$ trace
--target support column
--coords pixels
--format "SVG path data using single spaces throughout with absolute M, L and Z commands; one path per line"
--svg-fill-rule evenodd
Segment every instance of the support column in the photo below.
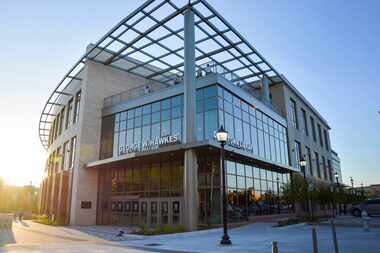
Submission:
M 261 88 L 262 97 L 263 101 L 267 104 L 271 103 L 270 102 L 270 95 L 269 82 L 268 78 L 264 75 L 261 81 L 262 83 L 262 90 Z
M 184 46 L 185 50 L 184 69 L 184 143 L 190 143 L 196 140 L 195 131 L 195 94 L 196 90 L 195 83 L 195 43 L 194 20 L 194 14 L 191 9 L 190 4 L 189 7 L 184 14 Z M 184 156 L 184 225 L 189 230 L 196 230 L 198 221 L 198 185 L 197 180 L 198 176 L 197 169 L 197 159 L 195 150 L 186 150 Z

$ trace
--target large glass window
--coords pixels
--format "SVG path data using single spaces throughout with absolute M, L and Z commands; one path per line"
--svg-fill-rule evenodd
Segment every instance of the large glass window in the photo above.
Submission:
M 109 194 L 114 195 L 126 194 L 137 195 L 141 197 L 175 197 L 182 196 L 183 180 L 183 160 L 176 159 L 171 159 L 167 158 L 161 161 L 151 162 L 129 162 L 125 168 L 109 168 L 101 172 L 100 179 L 100 185 L 109 185 L 104 187 Z
M 183 95 L 179 95 L 171 98 L 169 98 L 122 112 L 115 114 L 114 142 L 113 151 L 116 156 L 120 154 L 120 147 L 129 146 L 140 146 L 142 151 L 148 148 L 144 143 L 157 140 L 158 138 L 168 136 L 177 136 L 178 140 L 182 140 L 183 103 Z M 210 118 L 209 122 L 215 122 L 214 125 L 217 122 Z M 218 118 L 214 115 L 214 119 Z M 212 117 L 212 114 L 207 116 Z
M 253 106 L 221 87 L 215 85 L 197 90 L 197 94 L 196 109 L 197 113 L 196 120 L 196 134 L 198 140 L 213 139 L 215 133 L 222 124 L 228 132 L 231 140 L 250 146 L 251 148 L 250 152 L 263 158 L 284 164 L 288 164 L 287 139 L 286 132 L 286 128 Z
M 226 161 L 227 173 L 227 186 L 229 210 L 245 210 L 244 215 L 257 215 L 273 213 L 276 210 L 275 203 L 277 203 L 277 198 L 282 195 L 283 185 L 289 181 L 289 174 L 283 174 L 263 168 L 259 168 L 231 160 Z

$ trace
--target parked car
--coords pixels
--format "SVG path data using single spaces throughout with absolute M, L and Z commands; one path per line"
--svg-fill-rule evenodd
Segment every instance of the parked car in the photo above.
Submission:
M 360 217 L 361 216 L 363 211 L 365 211 L 369 214 L 367 215 L 380 215 L 380 198 L 373 198 L 375 199 L 371 199 L 361 202 L 362 203 L 353 204 L 350 208 L 350 212 L 353 216 L 358 217 Z

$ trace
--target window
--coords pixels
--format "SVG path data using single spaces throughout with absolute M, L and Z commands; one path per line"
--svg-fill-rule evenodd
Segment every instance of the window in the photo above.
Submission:
M 318 128 L 319 139 L 321 147 L 325 146 L 323 144 L 323 140 L 321 128 L 320 124 L 319 123 L 317 124 Z
M 69 157 L 69 161 L 68 168 L 71 169 L 73 167 L 75 158 L 76 146 L 77 145 L 76 142 L 76 137 L 74 137 L 71 139 L 70 152 Z
M 301 146 L 299 142 L 297 141 L 295 141 L 294 144 L 294 150 L 293 148 L 294 154 L 294 167 L 300 169 L 300 158 L 302 157 Z
M 309 133 L 308 130 L 307 118 L 306 111 L 304 109 L 300 109 L 302 110 L 303 119 L 304 131 L 306 136 L 308 136 Z
M 62 161 L 61 166 L 61 170 L 66 170 L 67 168 L 68 162 L 69 164 L 68 158 L 69 160 L 70 148 L 70 141 L 68 141 L 64 143 L 63 148 Z
M 55 172 L 58 172 L 60 169 L 60 165 L 62 161 L 61 147 L 58 147 L 56 152 L 55 165 Z
M 328 133 L 326 129 L 323 130 L 324 134 L 325 146 L 327 151 L 329 151 L 329 144 L 328 137 Z
M 58 134 L 59 136 L 62 132 L 64 124 L 65 112 L 65 108 L 64 106 L 60 113 L 59 128 Z
M 113 154 L 115 156 L 119 155 L 119 151 L 120 147 L 128 146 L 137 144 L 139 151 L 147 150 L 151 148 L 151 145 L 143 145 L 148 142 L 154 141 L 158 138 L 171 135 L 178 137 L 180 143 L 182 139 L 183 111 L 183 95 L 173 97 L 162 100 L 117 113 L 114 115 Z M 217 123 L 216 118 L 217 120 L 216 110 L 206 111 L 206 115 L 207 122 L 205 122 L 206 126 L 211 122 Z M 203 125 L 198 128 L 204 129 Z M 210 126 L 210 130 L 215 128 Z M 105 120 L 103 117 L 103 124 Z M 212 119 L 213 116 L 215 120 Z M 211 133 L 206 133 L 211 135 Z
M 326 160 L 324 156 L 322 156 L 322 161 L 323 171 L 323 175 L 325 180 L 328 180 L 327 173 Z
M 315 159 L 317 172 L 318 178 L 321 178 L 320 164 L 319 161 L 319 155 L 316 151 L 315 154 Z
M 58 137 L 61 130 L 60 129 L 60 124 L 61 126 L 60 120 L 61 116 L 60 118 L 60 113 L 58 113 L 55 119 L 55 125 L 56 123 L 55 130 L 55 139 Z
M 314 142 L 315 142 L 317 141 L 316 136 L 316 132 L 314 120 L 310 115 L 310 121 L 312 129 L 312 133 Z
M 290 116 L 291 124 L 294 128 L 299 129 L 298 119 L 296 103 L 293 99 L 290 99 Z
M 313 172 L 312 159 L 311 151 L 309 147 L 305 147 L 306 151 L 307 159 L 307 167 L 308 165 L 310 175 L 313 176 Z
M 66 116 L 66 121 L 65 126 L 66 130 L 72 123 L 73 111 L 73 99 L 70 99 L 69 103 L 68 101 Z
M 75 97 L 75 106 L 73 120 L 74 123 L 78 122 L 79 118 L 80 103 L 81 99 L 81 91 L 77 92 L 77 93 Z
M 331 163 L 331 160 L 327 159 L 327 163 L 328 173 L 329 179 L 332 183 L 333 181 L 333 175 Z

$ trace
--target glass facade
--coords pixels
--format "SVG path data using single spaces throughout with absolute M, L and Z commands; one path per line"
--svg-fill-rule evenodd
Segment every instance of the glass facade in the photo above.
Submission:
M 116 166 L 112 166 L 99 170 L 98 213 L 97 224 L 148 224 L 154 226 L 157 224 L 180 224 L 180 207 L 183 194 L 183 160 L 181 155 L 175 157 L 163 157 L 152 160 L 140 160 L 126 161 L 122 164 Z
M 218 85 L 213 85 L 196 90 L 196 137 L 198 141 L 209 140 L 214 140 L 215 133 L 221 125 L 225 127 L 234 143 L 240 143 L 244 147 L 252 147 L 244 150 L 262 158 L 277 163 L 285 165 L 289 165 L 286 128 L 275 120 L 253 106 Z M 119 217 L 127 210 L 123 203 L 128 203 L 130 197 L 135 196 L 140 202 L 142 211 L 145 199 L 179 198 L 183 196 L 182 190 L 183 178 L 183 155 L 179 155 L 175 160 L 171 161 L 158 158 L 114 166 L 106 169 L 99 175 L 102 189 L 100 198 L 107 202 L 101 207 Z M 184 101 L 183 95 L 177 95 L 110 115 L 103 118 L 101 152 L 101 159 L 125 154 L 123 147 L 140 146 L 139 150 L 131 150 L 131 152 L 144 151 L 144 143 L 168 136 L 178 136 L 178 143 L 182 142 L 183 133 Z M 275 172 L 276 166 L 271 169 L 254 165 L 252 160 L 250 165 L 229 159 L 227 166 L 227 178 L 230 216 L 231 220 L 239 219 L 244 216 L 274 213 L 278 208 L 273 206 L 276 202 L 279 206 L 279 197 L 281 193 L 281 186 L 289 180 L 289 174 Z M 220 160 L 219 153 L 201 149 L 197 150 L 198 173 L 199 223 L 220 223 Z M 157 207 L 152 207 L 146 202 L 150 220 L 154 215 L 157 208 L 157 215 L 161 215 L 167 208 L 157 202 Z M 111 200 L 116 196 L 125 197 L 127 200 Z M 163 216 L 156 219 L 167 220 Z
M 280 205 L 279 201 L 282 194 L 282 188 L 283 184 L 289 182 L 289 174 L 283 174 L 263 168 L 231 160 L 226 160 L 227 185 L 229 209 L 233 211 L 230 214 L 230 219 L 237 219 L 252 215 L 256 215 L 269 214 L 280 211 L 278 208 Z M 283 205 L 279 208 L 282 209 Z
M 281 173 L 249 163 L 242 162 L 231 158 L 227 158 L 226 163 L 227 195 L 228 193 L 228 215 L 230 221 L 238 221 L 243 220 L 250 216 L 277 213 L 278 211 L 283 212 L 289 211 L 281 198 L 283 185 L 289 182 L 290 178 L 290 173 Z M 204 223 L 211 224 L 220 222 L 221 209 L 220 204 L 220 159 L 218 155 L 211 155 L 206 156 L 200 152 L 198 159 L 198 180 L 199 202 L 199 222 Z
M 214 139 L 214 132 L 218 130 L 219 126 L 223 125 L 228 132 L 231 139 L 235 142 L 241 143 L 245 146 L 249 146 L 252 153 L 260 157 L 282 164 L 289 165 L 288 157 L 287 138 L 286 128 L 253 106 L 221 87 L 215 85 L 197 90 L 197 94 L 196 109 L 197 113 L 196 117 L 197 139 L 200 140 Z
M 152 140 L 156 140 L 161 137 L 172 136 L 176 136 L 178 142 L 182 142 L 183 116 L 183 95 L 179 95 L 142 106 L 136 107 L 132 109 L 115 114 L 114 134 L 113 145 L 113 152 L 114 156 L 120 155 L 120 148 L 124 147 L 141 146 L 141 151 L 149 148 L 141 144 Z

